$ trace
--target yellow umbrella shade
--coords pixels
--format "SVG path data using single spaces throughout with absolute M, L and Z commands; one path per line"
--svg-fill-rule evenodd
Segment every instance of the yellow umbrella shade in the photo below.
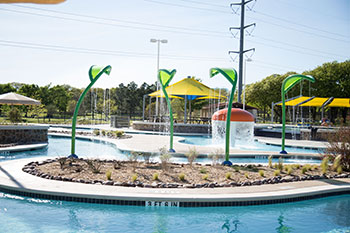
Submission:
M 45 4 L 56 4 L 66 1 L 64 0 L 0 0 L 0 3 L 28 3 Z
M 170 98 L 185 98 L 185 96 L 188 100 L 201 99 L 210 99 L 227 98 L 224 96 L 220 96 L 220 94 L 216 91 L 215 90 L 210 88 L 198 81 L 193 78 L 186 78 L 182 80 L 171 85 L 166 88 L 166 90 Z M 164 93 L 160 90 L 149 94 L 149 96 L 154 97 L 164 97 Z
M 0 95 L 0 104 L 13 105 L 39 105 L 42 103 L 39 101 L 25 96 L 15 93 L 12 92 L 8 93 Z

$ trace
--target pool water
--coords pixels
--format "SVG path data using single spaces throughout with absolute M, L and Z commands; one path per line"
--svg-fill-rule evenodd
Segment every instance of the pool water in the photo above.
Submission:
M 122 206 L 83 203 L 48 200 L 23 197 L 0 192 L 0 232 L 115 232 L 165 232 L 169 233 L 186 232 L 194 233 L 219 232 L 281 232 L 350 232 L 350 195 L 344 195 L 299 202 L 257 206 L 233 207 L 215 207 L 193 208 Z M 125 159 L 124 155 L 114 146 L 108 143 L 94 142 L 78 139 L 76 144 L 78 155 L 84 157 L 106 157 L 120 159 Z M 40 156 L 64 156 L 70 153 L 70 138 L 49 137 L 49 148 L 35 151 L 16 153 L 10 156 L 2 156 L 0 160 Z
M 257 142 L 259 141 L 254 141 L 252 142 L 244 145 L 240 144 L 237 144 L 232 148 L 244 150 L 265 151 L 269 151 L 278 152 L 282 151 L 280 146 L 269 145 L 262 143 Z M 180 136 L 186 139 L 185 140 L 181 142 L 188 144 L 193 145 L 200 145 L 204 146 L 213 145 L 220 145 L 218 144 L 213 144 L 213 141 L 211 137 L 205 136 Z M 310 153 L 322 153 L 323 151 L 324 150 L 312 149 L 303 148 L 291 147 L 285 147 L 288 152 Z
M 344 195 L 299 202 L 258 206 L 232 207 L 177 208 L 171 207 L 160 207 L 120 206 L 43 200 L 16 196 L 0 193 L 0 232 L 7 232 L 109 232 L 158 232 L 169 233 L 188 232 L 192 233 L 229 232 L 269 233 L 274 232 L 282 233 L 291 232 L 350 232 L 350 195 Z
M 116 159 L 121 160 L 126 160 L 127 156 L 123 153 L 113 144 L 97 140 L 95 141 L 76 139 L 76 151 L 78 156 L 84 158 Z M 71 138 L 67 137 L 49 136 L 49 144 L 47 148 L 37 150 L 12 153 L 10 155 L 4 154 L 0 154 L 0 161 L 24 158 L 44 156 L 57 157 L 62 157 L 70 155 Z M 230 158 L 230 161 L 236 164 L 257 163 L 264 164 L 268 163 L 268 156 L 256 156 L 251 158 Z M 295 163 L 304 164 L 319 164 L 321 160 L 299 157 L 282 159 L 285 164 Z M 173 157 L 170 161 L 178 163 L 184 163 L 188 162 L 187 158 L 181 157 Z M 212 163 L 208 158 L 197 158 L 196 162 L 203 163 Z M 151 160 L 155 162 L 159 162 L 159 158 L 154 156 Z M 272 162 L 277 163 L 279 158 L 273 158 Z M 191 137 L 187 136 L 185 137 L 197 140 L 199 137 Z
M 76 151 L 78 156 L 84 158 L 116 159 L 121 160 L 126 160 L 127 156 L 123 153 L 113 144 L 98 140 L 94 141 L 78 139 L 76 141 Z M 47 148 L 37 150 L 12 153 L 9 155 L 4 154 L 0 155 L 0 161 L 24 158 L 44 156 L 57 157 L 62 157 L 70 155 L 71 138 L 67 137 L 49 136 L 49 144 Z M 269 162 L 267 156 L 256 156 L 251 158 L 230 158 L 230 161 L 236 164 L 255 163 L 265 164 Z M 296 158 L 287 158 L 282 160 L 286 164 L 294 163 L 305 164 L 319 164 L 321 160 L 315 159 L 308 159 L 300 157 Z M 180 163 L 184 163 L 188 162 L 187 158 L 181 157 L 174 157 L 170 160 L 173 162 Z M 197 158 L 196 162 L 203 163 L 212 163 L 208 158 Z M 159 162 L 160 161 L 158 157 L 153 157 L 151 160 L 155 162 Z M 272 162 L 277 163 L 279 158 L 273 158 Z M 185 138 L 191 138 L 190 136 Z
M 12 153 L 9 155 L 0 155 L 0 161 L 5 160 L 18 159 L 23 158 L 43 156 L 47 156 L 62 157 L 70 155 L 71 149 L 71 138 L 65 137 L 49 136 L 49 143 L 48 147 L 41 149 L 37 150 L 27 151 Z M 101 141 L 94 141 L 78 139 L 76 141 L 76 151 L 78 156 L 84 158 L 93 158 L 116 159 L 124 159 L 127 157 L 113 144 Z

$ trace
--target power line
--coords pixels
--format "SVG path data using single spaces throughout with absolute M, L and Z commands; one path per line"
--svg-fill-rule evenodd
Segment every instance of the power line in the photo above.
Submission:
M 249 16 L 246 17 L 251 19 L 265 23 L 279 27 L 284 29 L 288 29 L 290 30 L 299 32 L 307 34 L 314 36 L 320 37 L 336 41 L 345 43 L 349 43 L 349 41 L 336 38 L 331 37 L 316 33 L 303 30 L 302 30 L 287 26 L 278 24 L 276 23 L 265 20 L 262 20 L 262 19 Z
M 16 13 L 32 15 L 42 17 L 46 17 L 64 20 L 76 21 L 78 22 L 96 24 L 100 25 L 113 26 L 127 28 L 131 28 L 140 30 L 163 31 L 174 33 L 180 33 L 189 35 L 204 36 L 216 37 L 225 38 L 233 38 L 227 34 L 221 31 L 221 35 L 219 31 L 212 31 L 202 30 L 187 28 L 174 27 L 172 28 L 179 29 L 196 31 L 200 32 L 200 31 L 204 32 L 207 31 L 208 33 L 198 33 L 183 31 L 185 32 L 171 30 L 150 28 L 134 26 L 124 25 L 118 25 L 105 22 L 97 22 L 89 20 L 85 20 L 65 17 L 48 15 L 22 11 L 13 10 L 5 9 L 0 8 L 0 10 L 13 12 Z M 292 44 L 275 40 L 268 38 L 260 37 L 256 37 L 263 40 L 270 41 L 292 47 L 304 49 L 301 52 L 302 54 L 320 57 L 320 55 L 311 54 L 304 51 L 307 50 L 320 53 L 322 57 L 329 58 L 324 56 L 324 54 L 335 55 L 341 57 L 346 57 L 342 55 L 321 51 L 304 47 L 299 46 Z M 120 21 L 122 22 L 122 20 L 118 20 L 106 18 L 97 17 L 93 16 L 62 12 L 36 8 L 32 7 L 26 7 L 22 6 L 20 7 L 35 9 L 54 13 L 70 15 L 74 16 L 74 15 L 82 17 L 94 18 L 103 20 Z M 255 41 L 254 42 L 262 44 L 269 47 L 277 48 L 282 50 L 296 52 L 287 48 L 282 48 L 277 46 Z M 129 21 L 125 21 L 125 23 L 133 23 L 142 25 L 143 23 Z M 148 26 L 169 27 L 171 26 L 159 25 L 150 25 Z M 209 34 L 209 32 L 214 34 Z
M 63 46 L 47 44 L 32 43 L 15 41 L 4 40 L 0 40 L 0 45 L 7 46 L 23 48 L 37 49 L 44 50 L 64 52 L 80 53 L 84 53 L 100 55 L 107 55 L 131 57 L 143 57 L 154 58 L 155 54 L 148 53 L 130 52 L 112 50 L 94 49 L 78 47 Z M 178 59 L 204 61 L 227 61 L 228 59 L 221 58 L 207 57 L 199 57 L 191 56 L 175 55 L 169 54 L 161 57 L 168 59 Z
M 134 21 L 127 21 L 123 20 L 106 18 L 89 15 L 78 14 L 58 11 L 43 9 L 34 7 L 14 5 L 17 7 L 32 9 L 41 11 L 54 13 L 58 14 L 62 14 L 93 19 L 126 23 L 142 25 L 157 27 L 166 28 L 173 28 L 179 30 L 193 31 L 197 31 L 200 33 L 187 32 L 183 32 L 170 30 L 166 30 L 166 32 L 180 33 L 192 35 L 217 37 L 224 38 L 232 38 L 228 34 L 223 32 L 217 31 L 213 31 L 198 29 L 180 27 L 176 27 L 164 25 L 150 24 L 146 23 L 142 23 Z M 124 25 L 118 25 L 107 23 L 100 22 L 96 22 L 89 20 L 74 19 L 70 18 L 40 14 L 29 12 L 13 10 L 7 10 L 6 8 L 5 11 L 10 11 L 15 13 L 19 13 L 26 14 L 43 17 L 48 17 L 66 20 L 78 21 L 79 22 L 97 24 L 101 24 L 109 26 L 113 26 L 131 28 L 142 30 L 165 31 L 162 29 L 148 28 L 142 27 L 136 27 Z M 271 41 L 289 46 L 317 52 L 324 54 L 324 53 L 339 56 L 344 56 L 337 54 L 333 54 L 304 47 L 302 47 L 284 42 L 278 41 L 268 38 L 258 37 L 261 39 Z M 0 8 L 1 11 L 5 9 Z M 207 33 L 213 33 L 212 35 Z M 206 33 L 201 33 L 203 32 L 208 32 Z M 271 46 L 266 44 L 265 44 L 267 46 Z
M 197 7 L 190 6 L 186 5 L 184 5 L 173 3 L 165 2 L 154 0 L 144 0 L 142 1 L 150 2 L 158 4 L 174 6 L 185 8 L 192 9 L 201 10 L 203 11 L 216 12 L 228 14 L 232 14 L 228 11 L 225 11 L 212 9 Z
M 171 28 L 178 30 L 194 31 L 210 33 L 218 34 L 222 34 L 222 32 L 220 31 L 205 30 L 182 27 L 171 26 L 167 25 L 153 24 L 141 22 L 126 20 L 117 19 L 113 18 L 100 17 L 92 15 L 79 14 L 75 13 L 52 10 L 33 7 L 20 5 L 14 4 L 14 6 L 22 8 L 31 9 L 41 11 L 67 15 L 73 16 L 82 17 L 90 19 L 94 19 L 107 21 L 111 21 L 121 23 L 133 24 L 140 25 L 155 27 L 166 28 L 166 29 Z
M 315 11 L 314 9 L 306 8 L 296 5 L 291 3 L 291 1 L 286 2 L 286 1 L 279 0 L 279 2 L 290 6 L 294 6 L 293 7 L 301 9 L 310 13 L 310 12 L 314 13 Z M 348 22 L 348 19 L 341 18 L 337 18 L 337 16 L 336 15 L 332 15 L 324 12 L 319 11 L 318 10 L 317 15 L 320 15 L 321 14 L 326 16 L 330 18 L 342 21 L 344 21 Z
M 312 27 L 311 26 L 298 23 L 282 18 L 281 18 L 271 15 L 261 12 L 255 10 L 251 10 L 255 13 L 258 14 L 275 19 L 281 21 L 292 24 L 306 28 L 329 34 L 336 35 L 340 36 L 341 37 L 348 38 L 350 37 L 342 34 L 332 32 L 318 28 Z
M 196 35 L 214 37 L 212 36 L 216 37 L 219 35 L 214 35 L 214 34 L 194 32 L 178 31 L 163 29 L 148 28 L 136 26 L 125 25 L 108 23 L 106 22 L 98 22 L 89 20 L 85 20 L 72 18 L 68 18 L 66 17 L 49 15 L 37 13 L 22 11 L 6 9 L 0 8 L 0 11 L 5 11 L 30 15 L 38 16 L 43 17 L 59 19 L 71 21 L 86 23 L 111 26 L 118 27 L 120 27 L 130 29 L 130 28 L 135 29 L 143 30 L 156 31 L 168 32 L 175 33 L 179 33 L 191 35 Z M 226 38 L 229 38 L 228 34 Z M 219 36 L 222 37 L 224 36 Z
M 282 41 L 275 40 L 273 39 L 260 36 L 251 35 L 251 37 L 260 39 L 271 42 L 278 43 L 283 45 L 297 48 L 305 50 L 307 50 L 323 54 L 327 54 L 335 56 L 343 57 L 344 58 L 349 58 L 346 56 L 327 52 L 313 49 L 306 47 L 300 46 L 293 44 L 292 44 Z
M 202 2 L 201 1 L 187 0 L 179 0 L 177 1 L 188 2 L 202 5 L 211 6 L 223 8 L 228 8 L 226 7 L 228 6 L 215 4 Z
M 263 22 L 269 24 L 286 29 L 287 29 L 303 33 L 311 35 L 328 39 L 342 42 L 347 43 L 349 43 L 349 41 L 336 38 L 327 36 L 320 34 L 299 29 L 282 25 L 266 20 L 262 20 L 262 19 L 249 16 L 249 17 L 247 15 L 247 18 L 251 18 L 257 22 Z M 228 14 L 233 14 L 228 12 L 212 9 L 202 8 L 177 4 L 165 2 L 154 0 L 143 0 L 143 1 L 155 3 L 165 5 L 175 6 L 185 8 L 201 10 L 209 11 L 214 12 L 218 12 Z

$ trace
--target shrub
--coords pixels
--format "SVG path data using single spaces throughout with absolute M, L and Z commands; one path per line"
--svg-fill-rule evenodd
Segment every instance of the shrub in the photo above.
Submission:
M 129 160 L 132 164 L 133 171 L 135 171 L 137 163 L 137 161 L 139 158 L 141 154 L 140 152 L 131 151 L 128 155 L 127 153 L 128 162 Z
M 140 153 L 146 163 L 149 163 L 150 162 L 150 158 L 154 156 L 153 155 L 151 152 L 143 152 L 141 153 Z
M 291 175 L 293 171 L 292 167 L 290 166 L 288 166 L 287 169 L 287 171 L 286 171 L 288 175 Z
M 203 180 L 208 180 L 208 176 L 209 178 L 208 174 L 204 174 L 202 177 Z
M 113 135 L 112 131 L 107 131 L 106 133 L 107 137 L 111 137 Z
M 303 174 L 307 174 L 306 173 L 308 170 L 306 166 L 303 166 L 301 170 L 302 175 Z
M 233 167 L 235 171 L 235 172 L 239 172 L 240 171 L 239 166 L 235 166 Z
M 283 158 L 281 157 L 279 157 L 278 164 L 277 166 L 278 170 L 283 171 Z
M 248 172 L 245 172 L 244 174 L 245 178 L 249 179 L 249 175 Z
M 21 113 L 17 107 L 13 107 L 9 110 L 8 115 L 8 116 L 11 122 L 14 123 L 21 122 L 22 118 Z
M 124 135 L 124 131 L 114 131 L 115 136 L 118 138 L 122 137 Z
M 332 167 L 333 171 L 337 171 L 338 167 L 341 167 L 340 163 L 341 161 L 341 155 L 339 155 L 334 159 Z
M 284 170 L 287 172 L 290 166 L 291 165 L 286 165 L 285 167 L 284 165 Z
M 343 170 L 341 166 L 340 165 L 337 169 L 337 173 L 340 174 L 344 171 Z
M 67 158 L 65 157 L 60 157 L 62 158 L 58 158 L 58 161 L 60 165 L 61 170 L 64 170 L 66 164 Z
M 307 171 L 311 171 L 312 169 L 311 165 L 309 164 L 305 164 L 304 167 L 305 167 Z
M 326 157 L 324 157 L 321 163 L 321 170 L 322 174 L 326 174 L 328 169 L 328 165 L 329 159 L 327 155 Z
M 111 180 L 112 171 L 108 170 L 106 172 L 106 176 L 107 180 Z
M 191 147 L 193 148 L 189 148 L 189 152 L 184 155 L 187 157 L 187 158 L 191 168 L 194 161 L 195 161 L 199 154 L 196 149 L 195 147 Z
M 206 169 L 202 167 L 200 170 L 200 173 L 205 174 L 207 173 L 207 170 Z
M 179 180 L 184 181 L 185 179 L 185 174 L 184 173 L 180 173 L 178 176 Z
M 259 175 L 262 177 L 264 177 L 264 171 L 263 170 L 259 170 Z
M 272 160 L 273 156 L 271 155 L 269 156 L 268 157 L 268 167 L 272 168 L 273 167 Z
M 99 136 L 100 134 L 100 130 L 96 129 L 94 130 L 93 131 L 93 135 Z
M 225 175 L 225 176 L 227 180 L 231 179 L 232 173 L 231 172 L 227 172 Z
M 209 157 L 212 161 L 212 164 L 215 165 L 219 162 L 219 161 L 224 159 L 224 153 L 222 149 L 218 149 L 208 155 L 208 159 Z
M 335 134 L 331 135 L 327 138 L 329 143 L 329 145 L 327 149 L 325 154 L 329 157 L 331 161 L 334 161 L 337 156 L 340 155 L 340 164 L 344 170 L 350 171 L 350 127 L 341 127 Z
M 138 176 L 137 174 L 133 174 L 131 178 L 132 182 L 135 182 L 137 180 Z
M 280 176 L 280 170 L 278 169 L 274 171 L 274 176 Z
M 319 168 L 319 166 L 317 165 L 312 165 L 312 170 L 318 170 Z
M 171 159 L 171 155 L 170 155 L 165 147 L 159 149 L 160 153 L 159 160 L 160 158 L 161 162 L 162 169 L 166 171 L 168 169 L 168 165 Z
M 93 160 L 87 159 L 89 160 L 83 160 L 87 163 L 88 167 L 92 170 L 92 172 L 96 174 L 101 172 L 101 163 L 99 161 Z
M 300 164 L 295 164 L 292 166 L 296 169 L 300 169 Z
M 154 173 L 152 179 L 154 180 L 158 180 L 159 178 L 159 174 L 158 173 Z
M 101 131 L 102 136 L 105 136 L 106 135 L 106 131 L 104 130 Z

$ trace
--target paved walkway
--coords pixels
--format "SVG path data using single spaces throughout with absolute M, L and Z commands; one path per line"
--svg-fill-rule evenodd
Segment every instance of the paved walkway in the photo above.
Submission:
M 350 178 L 331 180 L 318 180 L 267 185 L 224 188 L 210 188 L 192 189 L 184 188 L 174 189 L 138 188 L 102 185 L 84 184 L 44 179 L 26 173 L 21 170 L 24 165 L 34 160 L 37 161 L 47 159 L 47 157 L 41 157 L 0 162 L 0 189 L 12 190 L 21 192 L 60 196 L 115 200 L 149 201 L 182 202 L 233 202 L 270 200 L 289 199 L 320 195 L 337 192 L 345 192 L 350 193 Z

